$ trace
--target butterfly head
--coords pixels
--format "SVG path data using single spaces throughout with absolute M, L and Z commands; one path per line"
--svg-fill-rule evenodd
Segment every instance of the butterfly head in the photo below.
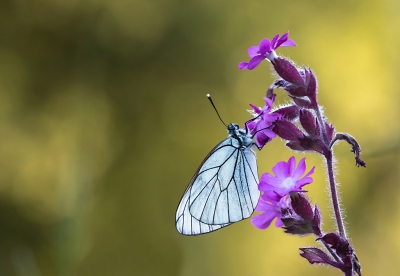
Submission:
M 239 133 L 238 134 L 239 130 L 240 130 L 238 125 L 234 123 L 232 123 L 228 125 L 227 129 L 230 136 L 237 137 Z
M 246 148 L 251 145 L 255 143 L 254 142 L 252 138 L 245 130 L 240 128 L 237 124 L 233 123 L 232 123 L 230 124 L 229 124 L 227 129 L 230 136 L 239 141 L 240 146 Z

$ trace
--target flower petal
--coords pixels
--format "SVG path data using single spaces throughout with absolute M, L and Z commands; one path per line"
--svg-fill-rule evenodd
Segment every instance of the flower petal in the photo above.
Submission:
M 275 138 L 276 136 L 276 135 L 272 130 L 268 129 L 264 129 L 263 131 L 262 129 L 262 133 L 266 136 L 270 138 Z
M 288 32 L 286 32 L 286 33 L 282 35 L 279 39 L 277 39 L 275 44 L 273 44 L 273 48 L 276 49 L 282 45 L 280 44 L 283 44 L 288 38 Z
M 264 97 L 264 99 L 266 103 L 266 108 L 267 106 L 270 110 L 274 102 L 275 98 L 275 97 L 274 95 L 273 99 L 267 98 L 269 97 Z
M 306 167 L 305 158 L 302 158 L 299 162 L 299 163 L 296 169 L 293 173 L 292 175 L 293 177 L 296 181 L 301 178 L 301 177 L 304 173 L 306 169 Z
M 251 58 L 257 55 L 258 55 L 259 47 L 260 46 L 252 46 L 248 48 L 248 54 Z
M 296 167 L 296 160 L 294 156 L 293 156 L 291 157 L 290 157 L 287 163 L 288 163 L 288 176 L 291 176 L 292 177 L 295 171 Z
M 315 167 L 314 165 L 313 168 L 303 177 L 307 177 L 314 173 Z
M 272 169 L 272 170 L 279 179 L 281 180 L 285 179 L 288 175 L 288 166 L 286 162 L 282 161 L 279 161 Z
M 267 136 L 260 132 L 256 134 L 256 140 L 257 144 L 261 147 L 263 146 L 270 141 L 270 137 Z
M 271 53 L 272 49 L 271 46 L 271 42 L 266 38 L 262 40 L 261 41 L 259 45 L 259 48 L 258 53 L 264 55 L 267 53 Z
M 275 203 L 279 202 L 282 198 L 282 196 L 275 192 L 276 191 L 270 190 L 268 191 L 264 191 L 260 199 L 260 201 L 262 200 L 271 202 L 275 202 Z
M 276 44 L 279 38 L 279 34 L 276 34 L 271 41 L 271 48 L 274 50 L 280 46 L 275 47 Z
M 260 179 L 260 181 L 259 185 L 263 184 L 261 183 L 266 183 L 274 185 L 274 183 L 280 183 L 281 181 L 279 180 L 274 176 L 268 173 L 263 173 Z
M 261 110 L 256 106 L 252 104 L 249 104 L 253 109 L 255 113 L 260 114 L 261 112 Z
M 260 229 L 266 229 L 271 224 L 272 220 L 276 217 L 277 213 L 272 211 L 270 212 L 265 212 L 261 214 L 254 216 L 251 220 L 252 224 L 256 227 Z
M 300 180 L 296 182 L 296 188 L 302 188 L 304 186 L 313 182 L 313 179 L 310 177 L 307 177 L 303 178 Z
M 241 70 L 243 70 L 247 68 L 248 64 L 248 62 L 241 62 L 238 64 L 238 68 Z
M 288 40 L 284 42 L 279 46 L 283 46 L 281 47 L 286 46 L 297 46 L 295 42 L 293 40 L 289 39 Z
M 248 70 L 251 70 L 258 66 L 260 63 L 264 58 L 262 55 L 257 55 L 253 57 L 250 61 L 247 66 Z
M 281 214 L 279 213 L 276 218 L 275 226 L 279 228 L 283 226 L 284 226 L 284 225 L 281 219 Z

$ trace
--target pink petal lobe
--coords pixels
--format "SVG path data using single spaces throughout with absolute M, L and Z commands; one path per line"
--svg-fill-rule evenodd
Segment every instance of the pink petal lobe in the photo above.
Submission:
M 241 70 L 243 70 L 247 68 L 248 64 L 248 62 L 241 62 L 238 64 L 238 68 Z
M 289 39 L 288 40 L 284 42 L 279 46 L 297 46 L 295 42 L 293 40 Z
M 313 179 L 310 177 L 306 177 L 304 178 L 303 178 L 300 180 L 296 182 L 296 187 L 298 188 L 302 188 L 304 186 L 313 182 Z
M 293 178 L 296 179 L 300 179 L 300 178 L 304 173 L 306 169 L 306 167 L 305 158 L 302 158 L 299 162 L 298 166 L 294 172 L 293 174 Z
M 269 129 L 266 129 L 262 131 L 262 133 L 270 138 L 275 138 L 276 136 L 276 135 L 273 131 Z
M 278 47 L 276 46 L 275 46 L 278 40 L 279 36 L 279 34 L 276 34 L 271 41 L 272 48 L 275 49 Z
M 279 161 L 272 169 L 272 170 L 278 178 L 282 180 L 286 178 L 288 175 L 288 167 L 285 161 Z
M 314 167 L 303 177 L 307 177 L 314 173 L 315 167 L 314 165 Z
M 260 63 L 264 58 L 263 56 L 259 55 L 257 55 L 252 58 L 248 64 L 247 68 L 250 70 L 251 70 L 258 66 Z
M 251 58 L 257 55 L 258 55 L 259 47 L 260 46 L 252 46 L 248 48 L 248 54 Z
M 275 215 L 271 213 L 264 213 L 262 214 L 261 214 L 251 218 L 251 223 L 256 227 L 259 229 L 265 229 L 269 227 L 272 221 L 275 217 Z
M 264 39 L 260 42 L 259 49 L 259 53 L 262 54 L 270 53 L 271 51 L 271 42 L 267 39 L 266 38 Z
M 260 190 L 260 185 L 265 185 L 267 184 L 275 186 L 279 186 L 281 184 L 281 180 L 273 176 L 268 173 L 265 173 L 261 176 L 260 181 L 259 188 Z
M 276 227 L 279 228 L 285 225 L 283 223 L 281 220 L 281 216 L 280 213 L 277 217 L 275 224 Z
M 252 104 L 249 104 L 253 109 L 256 114 L 257 112 L 257 114 L 261 113 L 261 110 L 256 106 Z
M 296 166 L 296 160 L 294 156 L 293 156 L 289 158 L 288 163 L 288 176 L 292 176 L 294 174 Z
M 281 200 L 282 196 L 280 196 L 277 192 L 270 190 L 263 192 L 263 193 L 260 200 L 275 202 L 279 202 Z
M 287 32 L 285 33 L 281 36 L 279 40 L 282 41 L 286 41 L 288 39 L 289 33 L 290 32 Z

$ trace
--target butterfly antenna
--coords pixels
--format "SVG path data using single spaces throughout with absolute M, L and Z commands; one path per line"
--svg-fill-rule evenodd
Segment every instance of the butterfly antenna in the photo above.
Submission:
M 210 101 L 218 116 L 222 123 L 227 127 L 228 127 L 224 122 L 219 114 L 219 113 L 213 102 L 211 97 L 210 94 L 208 94 L 206 95 L 209 100 Z

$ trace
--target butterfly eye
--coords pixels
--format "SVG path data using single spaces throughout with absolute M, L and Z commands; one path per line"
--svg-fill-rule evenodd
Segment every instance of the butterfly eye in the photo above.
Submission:
M 234 124 L 229 124 L 228 129 L 228 131 L 233 131 L 238 128 L 235 127 L 238 125 Z

